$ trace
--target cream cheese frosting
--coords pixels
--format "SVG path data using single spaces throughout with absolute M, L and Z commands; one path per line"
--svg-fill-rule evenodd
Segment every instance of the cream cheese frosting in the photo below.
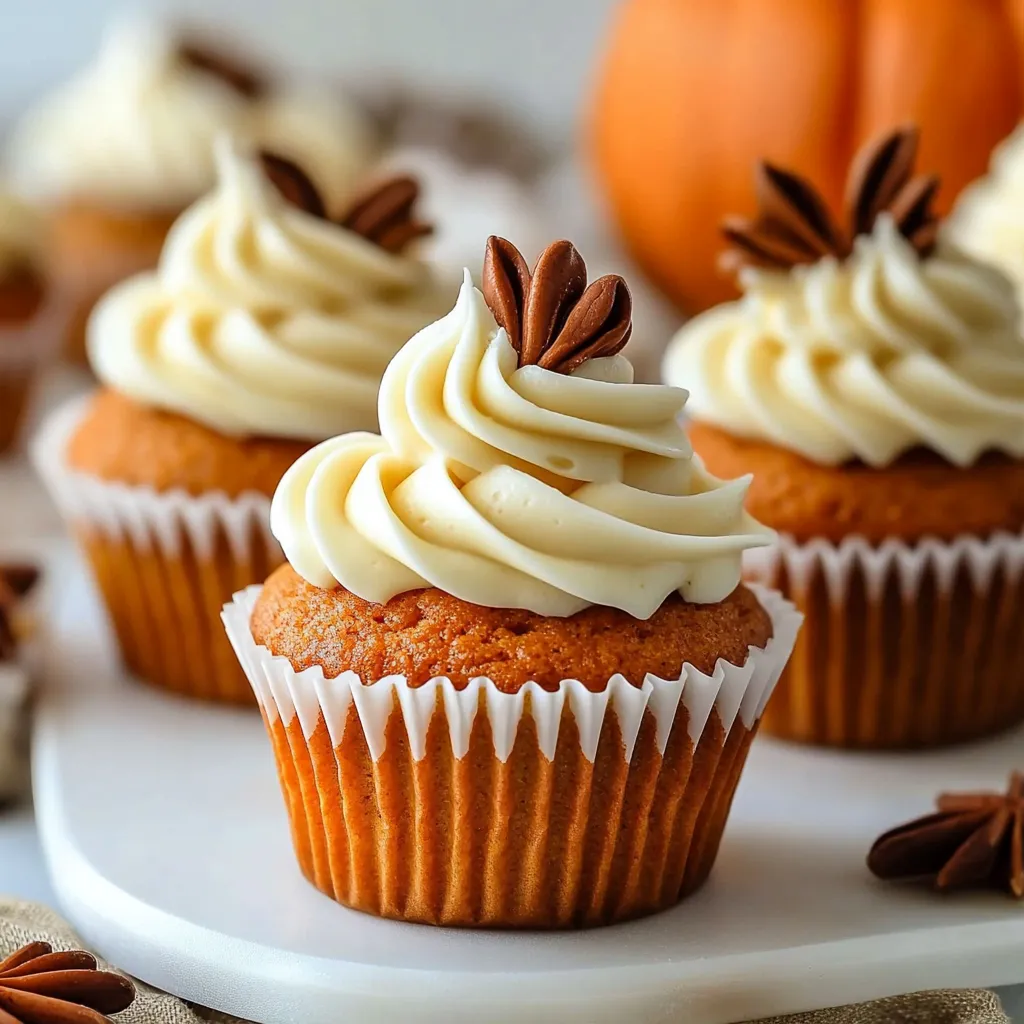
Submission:
M 517 367 L 517 355 L 467 273 L 455 309 L 414 336 L 389 365 L 378 398 L 381 436 L 360 432 L 328 440 L 303 456 L 285 475 L 273 499 L 270 524 L 295 570 L 319 588 L 341 585 L 368 601 L 383 602 L 402 592 L 434 586 L 466 601 L 486 606 L 525 608 L 542 615 L 567 616 L 593 604 L 616 607 L 640 619 L 648 619 L 674 590 L 694 602 L 719 602 L 739 584 L 742 551 L 770 542 L 772 534 L 742 511 L 749 478 L 724 483 L 710 476 L 693 454 L 678 418 L 688 394 L 678 387 L 634 384 L 631 364 L 621 355 L 592 359 L 567 376 L 532 365 Z
M 946 225 L 947 236 L 957 246 L 980 259 L 996 266 L 1009 276 L 1016 286 L 1019 296 L 1024 302 L 1024 126 L 1021 126 L 995 151 L 989 173 L 962 193 Z
M 45 250 L 45 225 L 39 213 L 4 187 L 0 187 L 0 277 L 11 271 L 24 267 L 40 268 L 44 262 Z
M 97 202 L 115 209 L 174 210 L 185 207 L 213 187 L 215 176 L 212 143 L 222 131 L 280 152 L 304 166 L 332 203 L 345 197 L 372 157 L 372 135 L 363 116 L 335 95 L 305 86 L 273 85 L 256 97 L 247 97 L 213 75 L 200 71 L 181 59 L 176 38 L 152 22 L 132 21 L 115 25 L 102 44 L 97 60 L 23 117 L 13 134 L 8 155 L 9 172 L 22 191 L 44 200 Z
M 217 146 L 219 181 L 216 190 L 184 213 L 169 232 L 157 270 L 139 275 L 113 288 L 95 308 L 88 329 L 89 358 L 101 382 L 141 402 L 182 414 L 229 435 L 261 435 L 319 441 L 349 429 L 376 429 L 376 389 L 392 355 L 442 307 L 437 287 L 425 266 L 411 256 L 391 254 L 356 234 L 288 203 L 267 179 L 258 161 L 224 139 Z
M 855 458 L 879 468 L 913 447 L 926 446 L 958 466 L 970 465 L 987 449 L 1024 457 L 1024 346 L 1020 332 L 1020 313 L 1011 282 L 1004 275 L 943 243 L 928 258 L 921 258 L 886 215 L 881 215 L 870 234 L 857 237 L 853 252 L 845 261 L 831 257 L 785 272 L 747 268 L 740 275 L 744 296 L 692 319 L 679 330 L 666 355 L 662 372 L 669 383 L 685 381 L 693 388 L 688 410 L 698 419 L 741 437 L 765 441 L 796 452 L 817 463 L 832 466 Z

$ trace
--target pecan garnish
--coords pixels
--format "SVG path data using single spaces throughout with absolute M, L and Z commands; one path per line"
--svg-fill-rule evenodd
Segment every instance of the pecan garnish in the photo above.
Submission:
M 17 606 L 37 582 L 39 575 L 38 569 L 29 565 L 1 565 L 0 570 L 0 662 L 13 658 L 17 652 L 18 639 L 14 622 Z
M 414 209 L 420 190 L 418 182 L 413 177 L 401 175 L 383 181 L 355 200 L 341 217 L 334 219 L 329 216 L 321 194 L 309 176 L 294 162 L 278 154 L 263 150 L 259 155 L 265 174 L 282 196 L 293 205 L 318 218 L 328 220 L 358 234 L 391 253 L 399 253 L 414 239 L 430 234 L 433 226 L 416 218 Z
M 940 891 L 959 889 L 992 887 L 1005 890 L 1018 899 L 1024 898 L 1024 774 L 1013 772 L 1006 793 L 983 792 L 940 795 L 936 804 L 937 812 L 888 831 L 876 841 L 868 855 L 868 867 L 878 877 L 889 880 L 924 880 Z
M 178 58 L 192 68 L 218 79 L 243 96 L 250 99 L 256 99 L 266 92 L 267 82 L 264 76 L 254 70 L 242 59 L 230 55 L 210 46 L 206 42 L 195 39 L 183 39 L 178 47 Z
M 555 241 L 542 252 L 531 273 L 519 250 L 507 240 L 491 235 L 486 245 L 482 281 L 483 295 L 499 326 L 504 329 L 518 357 L 518 366 L 534 365 L 567 375 L 589 359 L 614 355 L 626 345 L 632 330 L 632 299 L 624 279 L 617 275 L 607 275 L 587 286 L 587 271 L 583 259 L 570 241 Z
M 96 958 L 83 951 L 54 952 L 47 942 L 33 942 L 0 962 L 0 1024 L 110 1024 L 109 1015 L 126 1009 L 136 998 L 135 988 L 129 980 L 115 973 L 98 970 Z
M 399 252 L 412 240 L 432 233 L 433 229 L 431 225 L 416 219 L 414 207 L 421 191 L 418 182 L 410 176 L 399 175 L 382 182 L 354 201 L 338 223 L 359 234 L 390 252 Z
M 731 244 L 720 260 L 725 270 L 734 271 L 749 265 L 779 269 L 815 262 L 828 254 L 844 260 L 852 251 L 855 237 L 870 232 L 880 214 L 889 213 L 899 231 L 923 258 L 930 254 L 935 244 L 939 219 L 931 207 L 940 182 L 935 175 L 912 176 L 920 137 L 916 128 L 904 126 L 865 146 L 855 157 L 847 177 L 844 206 L 844 227 L 836 222 L 820 192 L 803 177 L 763 161 L 756 170 L 755 187 L 759 213 L 753 219 L 730 217 L 723 222 L 723 232 Z
M 327 211 L 322 197 L 316 186 L 304 170 L 291 160 L 278 154 L 263 150 L 259 155 L 264 173 L 280 194 L 286 201 L 312 215 L 322 219 L 327 219 Z

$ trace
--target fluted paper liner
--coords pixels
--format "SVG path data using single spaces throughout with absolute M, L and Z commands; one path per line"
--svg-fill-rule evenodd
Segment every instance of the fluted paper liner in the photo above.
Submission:
M 25 324 L 0 327 L 0 454 L 8 450 L 15 442 L 26 413 L 31 390 L 40 372 L 56 360 L 68 315 L 67 306 L 52 295 L 48 295 L 39 311 Z
M 261 587 L 242 590 L 224 610 L 225 628 L 259 701 L 274 750 L 299 862 L 310 882 L 343 904 L 378 915 L 435 924 L 550 928 L 604 924 L 664 909 L 699 887 L 711 869 L 750 742 L 793 645 L 801 618 L 790 603 L 759 587 L 756 593 L 773 621 L 773 639 L 762 649 L 752 648 L 743 667 L 720 660 L 710 676 L 686 664 L 677 680 L 648 676 L 636 687 L 617 674 L 597 693 L 570 679 L 551 692 L 530 681 L 516 694 L 504 694 L 486 677 L 458 689 L 445 677 L 411 688 L 403 676 L 388 676 L 365 686 L 352 671 L 328 680 L 319 666 L 300 672 L 253 640 L 249 620 Z
M 998 533 L 987 539 L 965 536 L 949 541 L 925 539 L 914 545 L 891 539 L 877 546 L 853 536 L 836 545 L 820 539 L 801 544 L 783 535 L 775 547 L 748 553 L 747 576 L 784 593 L 807 615 L 805 625 L 763 724 L 769 733 L 798 741 L 843 747 L 904 748 L 936 746 L 986 736 L 1024 720 L 1024 535 Z
M 126 666 L 141 679 L 166 689 L 205 699 L 252 704 L 252 693 L 220 626 L 220 609 L 236 590 L 263 579 L 283 561 L 283 555 L 269 528 L 270 498 L 255 492 L 232 498 L 219 491 L 195 497 L 181 490 L 164 492 L 104 480 L 69 468 L 65 456 L 68 442 L 87 409 L 88 397 L 73 400 L 53 413 L 33 445 L 34 463 L 87 557 L 108 610 Z

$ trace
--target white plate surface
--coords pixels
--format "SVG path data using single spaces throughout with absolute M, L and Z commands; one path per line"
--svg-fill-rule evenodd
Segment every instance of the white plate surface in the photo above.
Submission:
M 47 690 L 38 718 L 35 753 L 37 819 L 56 890 L 68 915 L 101 953 L 138 977 L 187 998 L 267 1024 L 479 1022 L 728 1022 L 932 987 L 1001 985 L 1024 981 L 1024 907 L 993 893 L 952 898 L 876 883 L 864 869 L 865 852 L 876 833 L 927 810 L 937 788 L 1001 786 L 1013 763 L 1024 764 L 1024 732 L 938 756 L 829 755 L 758 740 L 744 777 L 715 872 L 706 889 L 678 908 L 654 918 L 603 930 L 566 934 L 521 934 L 442 930 L 377 920 L 342 908 L 310 888 L 295 866 L 269 748 L 258 716 L 166 698 L 123 679 L 114 666 L 107 635 L 82 569 L 70 558 L 62 576 Z

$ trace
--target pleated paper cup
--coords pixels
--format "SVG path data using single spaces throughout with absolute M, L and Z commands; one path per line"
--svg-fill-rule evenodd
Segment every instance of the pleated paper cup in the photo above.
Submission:
M 40 310 L 25 324 L 0 328 L 0 455 L 11 449 L 18 438 L 27 410 L 33 387 L 41 372 L 57 360 L 68 317 L 68 306 L 51 294 Z
M 66 462 L 67 445 L 87 409 L 88 397 L 72 401 L 52 414 L 32 447 L 35 465 L 87 558 L 108 611 L 126 667 L 140 679 L 167 690 L 207 700 L 253 704 L 252 692 L 224 635 L 219 619 L 222 605 L 238 589 L 265 579 L 284 559 L 269 529 L 270 498 L 254 491 L 232 499 L 220 491 L 194 496 L 180 490 L 164 492 L 112 482 L 71 469 Z
M 443 677 L 412 688 L 403 676 L 389 676 L 365 685 L 352 671 L 327 680 L 319 666 L 296 673 L 287 660 L 254 643 L 250 618 L 261 588 L 251 586 L 224 608 L 225 627 L 259 701 L 275 754 L 298 860 L 306 877 L 321 891 L 352 908 L 384 917 L 439 925 L 548 928 L 595 926 L 645 915 L 671 906 L 703 884 L 713 866 L 734 793 L 765 705 L 792 649 L 801 616 L 775 592 L 756 591 L 773 622 L 773 639 L 762 649 L 752 648 L 743 667 L 720 661 L 710 677 L 687 665 L 676 680 L 647 676 L 639 687 L 617 674 L 597 693 L 570 679 L 551 692 L 531 682 L 514 694 L 503 693 L 487 678 L 475 678 L 461 690 Z
M 990 735 L 1024 720 L 1024 535 L 998 534 L 986 540 L 967 536 L 947 542 L 929 538 L 913 545 L 892 539 L 876 546 L 854 536 L 836 545 L 820 540 L 802 544 L 783 536 L 776 547 L 752 554 L 746 568 L 749 577 L 783 592 L 806 614 L 805 624 L 763 725 L 769 733 L 787 739 L 835 747 L 903 749 L 940 746 Z

